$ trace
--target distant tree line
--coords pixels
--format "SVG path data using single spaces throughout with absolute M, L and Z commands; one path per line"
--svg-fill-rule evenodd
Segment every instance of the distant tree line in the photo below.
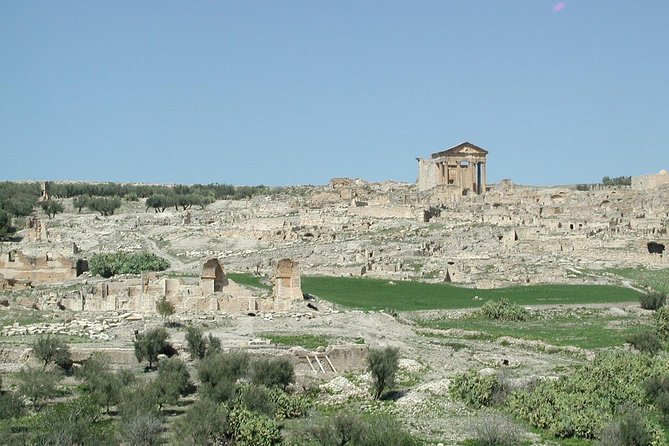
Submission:
M 121 199 L 128 201 L 136 201 L 141 198 L 147 198 L 146 209 L 153 208 L 157 213 L 171 207 L 185 210 L 195 206 L 203 207 L 219 199 L 227 199 L 238 200 L 271 193 L 271 189 L 265 186 L 236 186 L 219 183 L 169 186 L 163 185 L 140 185 L 117 183 L 80 183 L 49 183 L 49 199 L 39 205 L 50 219 L 64 210 L 62 203 L 56 200 L 60 198 L 73 198 L 73 206 L 80 212 L 84 207 L 96 212 L 103 216 L 113 215 L 115 211 L 121 207 Z M 11 235 L 16 229 L 12 224 L 12 218 L 31 215 L 41 195 L 41 187 L 39 182 L 0 182 L 0 239 Z
M 213 199 L 240 199 L 249 198 L 255 195 L 269 193 L 269 188 L 265 186 L 237 186 L 214 183 L 210 184 L 180 185 L 169 186 L 165 185 L 141 185 L 117 183 L 51 183 L 50 188 L 50 194 L 55 197 L 66 198 L 85 196 L 110 197 L 119 197 L 134 201 L 138 198 L 148 198 L 155 195 L 180 196 L 192 195 L 213 197 Z M 39 186 L 36 194 L 39 196 Z
M 7 182 L 0 182 L 0 239 L 12 234 L 15 230 L 12 224 L 12 218 L 26 216 L 30 215 L 41 193 L 40 185 L 36 182 L 29 183 Z
M 623 176 L 615 177 L 611 178 L 605 175 L 602 180 L 602 184 L 606 186 L 627 186 L 631 185 L 631 176 Z

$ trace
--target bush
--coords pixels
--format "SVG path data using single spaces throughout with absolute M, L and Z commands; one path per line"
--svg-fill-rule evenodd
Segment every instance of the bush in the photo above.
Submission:
M 10 214 L 1 209 L 0 210 L 0 240 L 5 237 L 15 232 L 15 228 L 12 225 L 12 219 Z
M 180 396 L 185 396 L 191 386 L 190 381 L 190 375 L 185 363 L 180 358 L 170 358 L 161 362 L 158 368 L 158 377 L 152 384 L 154 389 L 157 393 L 158 406 L 161 410 L 164 404 L 173 405 L 177 403 Z
M 473 421 L 471 426 L 477 446 L 514 446 L 522 443 L 522 431 L 519 426 L 507 417 L 497 412 L 487 412 L 482 414 Z
M 156 303 L 156 310 L 161 316 L 163 320 L 167 317 L 173 315 L 175 311 L 175 306 L 171 302 L 167 301 L 165 297 L 164 297 Z
M 211 333 L 205 339 L 201 328 L 193 326 L 186 327 L 186 339 L 189 353 L 193 359 L 202 359 L 206 356 L 221 351 L 221 344 L 219 339 L 214 337 Z
M 647 294 L 642 294 L 639 298 L 641 308 L 651 310 L 657 310 L 665 305 L 666 299 L 667 298 L 665 294 L 657 292 L 651 292 Z
M 267 417 L 250 411 L 244 408 L 236 407 L 229 412 L 229 422 L 233 437 L 237 446 L 268 446 L 279 445 L 281 442 L 281 434 L 278 425 L 273 421 Z
M 37 438 L 34 444 L 47 445 L 77 445 L 110 444 L 113 436 L 108 424 L 100 423 L 95 405 L 88 397 L 81 397 L 52 405 L 38 414 L 36 421 Z
M 641 352 L 653 355 L 662 350 L 662 342 L 654 331 L 647 331 L 645 332 L 637 333 L 626 337 L 625 342 L 628 343 Z
M 170 267 L 169 261 L 151 253 L 136 253 L 132 254 L 124 252 L 118 252 L 114 253 L 101 253 L 93 254 L 89 261 L 89 267 L 92 275 L 99 275 L 106 278 L 119 274 L 140 274 L 144 271 L 163 271 Z
M 395 378 L 399 367 L 399 348 L 388 347 L 384 349 L 373 349 L 368 352 L 367 362 L 367 366 L 372 375 L 373 382 L 374 398 L 379 400 L 385 389 L 392 388 L 395 382 Z
M 119 413 L 123 422 L 130 422 L 140 415 L 150 415 L 159 418 L 160 414 L 158 410 L 158 403 L 157 392 L 153 389 L 153 384 L 150 380 L 149 382 L 139 383 L 124 388 L 118 406 Z
M 0 420 L 20 417 L 25 412 L 25 408 L 23 403 L 20 398 L 16 393 L 12 392 L 0 392 Z
M 186 414 L 175 421 L 171 442 L 174 446 L 189 445 L 226 444 L 227 434 L 229 430 L 227 406 L 219 404 L 207 399 L 203 399 L 195 402 L 191 408 Z
M 84 390 L 98 406 L 105 407 L 107 413 L 109 413 L 110 406 L 118 403 L 123 387 L 128 384 L 123 371 L 114 373 L 108 369 L 109 359 L 107 356 L 101 353 L 94 353 L 90 358 L 85 361 L 77 374 L 84 384 Z
M 289 394 L 279 388 L 272 388 L 270 391 L 270 397 L 275 406 L 274 418 L 280 420 L 299 417 L 305 414 L 308 406 L 308 400 L 303 395 L 297 394 Z
M 241 391 L 239 401 L 247 409 L 251 411 L 265 415 L 270 417 L 274 417 L 277 407 L 273 400 L 269 389 L 262 385 L 253 385 L 249 386 L 244 386 Z
M 134 344 L 135 355 L 139 362 L 146 360 L 149 362 L 148 368 L 151 369 L 158 358 L 158 355 L 165 354 L 173 349 L 171 345 L 167 342 L 168 336 L 167 331 L 163 328 L 154 328 L 143 333 L 139 333 L 136 337 Z
M 21 370 L 17 375 L 20 382 L 18 389 L 18 393 L 29 399 L 35 408 L 40 408 L 45 400 L 56 395 L 56 387 L 61 378 L 59 374 L 55 372 L 28 367 Z
M 48 335 L 46 336 L 41 336 L 31 345 L 34 355 L 43 362 L 43 368 L 44 370 L 49 363 L 53 363 L 65 370 L 69 370 L 72 365 L 71 354 L 69 348 L 65 342 L 61 339 Z
M 246 375 L 248 371 L 249 361 L 248 355 L 243 352 L 233 352 L 225 353 L 219 352 L 207 356 L 197 364 L 196 368 L 198 373 L 198 377 L 202 385 L 201 392 L 203 397 L 208 398 L 218 403 L 223 402 L 230 402 L 235 399 L 236 391 L 236 381 Z
M 647 379 L 665 372 L 666 367 L 665 362 L 648 355 L 640 355 L 620 350 L 601 353 L 593 360 L 579 367 L 571 374 L 558 380 L 544 381 L 530 391 L 521 391 L 512 393 L 507 402 L 509 409 L 516 415 L 528 421 L 532 426 L 550 431 L 559 437 L 593 438 L 601 432 L 606 422 L 614 416 L 616 408 L 628 403 L 641 407 L 646 401 Z
M 121 199 L 118 197 L 107 198 L 103 197 L 92 197 L 87 200 L 85 206 L 94 211 L 99 212 L 101 216 L 108 216 L 113 215 L 115 211 L 121 207 Z
M 207 348 L 206 342 L 202 330 L 198 327 L 192 326 L 188 326 L 186 329 L 185 338 L 187 342 L 187 347 L 190 354 L 193 359 L 202 359 L 205 357 Z
M 608 424 L 602 431 L 599 444 L 603 446 L 649 446 L 653 444 L 653 434 L 646 421 L 636 408 L 626 407 L 624 413 L 619 420 Z
M 364 417 L 356 414 L 342 412 L 332 417 L 321 425 L 311 429 L 310 436 L 319 446 L 337 446 L 342 445 L 369 446 L 414 446 L 419 444 L 417 440 L 404 430 L 395 418 L 387 415 L 372 415 Z
M 529 311 L 523 307 L 504 298 L 494 300 L 490 300 L 481 306 L 480 313 L 485 318 L 490 319 L 512 321 L 523 321 L 529 318 Z
M 275 358 L 261 359 L 255 361 L 252 365 L 252 371 L 251 382 L 256 385 L 263 385 L 267 387 L 279 387 L 285 389 L 287 386 L 295 381 L 295 376 L 292 362 L 286 358 L 279 357 Z
M 56 201 L 52 200 L 45 200 L 40 203 L 40 206 L 47 215 L 49 219 L 53 218 L 57 213 L 61 213 L 65 210 L 62 204 Z
M 654 314 L 654 321 L 657 333 L 664 340 L 669 340 L 669 307 L 663 306 L 657 310 Z
M 120 425 L 120 429 L 119 433 L 122 440 L 127 444 L 135 446 L 151 446 L 161 444 L 160 436 L 162 429 L 162 423 L 160 419 L 153 415 L 149 414 L 138 414 L 134 417 L 126 421 L 122 421 Z
M 497 376 L 493 375 L 483 375 L 475 370 L 471 370 L 457 375 L 452 379 L 449 391 L 452 396 L 462 401 L 467 405 L 474 408 L 479 408 L 492 405 L 494 401 L 494 397 L 496 390 L 500 387 Z

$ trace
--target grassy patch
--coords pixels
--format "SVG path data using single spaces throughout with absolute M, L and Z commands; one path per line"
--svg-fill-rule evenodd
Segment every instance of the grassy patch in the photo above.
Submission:
M 44 322 L 50 320 L 45 312 L 37 310 L 19 309 L 12 309 L 0 312 L 0 326 L 7 326 L 16 323 L 22 326 Z
M 550 313 L 525 321 L 507 321 L 478 318 L 446 319 L 417 322 L 422 326 L 430 328 L 471 330 L 483 333 L 491 338 L 497 338 L 505 336 L 529 340 L 539 340 L 556 346 L 573 346 L 589 349 L 603 348 L 622 345 L 628 335 L 650 329 L 652 325 L 651 320 L 634 315 L 611 316 L 602 311 L 592 311 L 582 312 Z
M 277 345 L 283 345 L 292 347 L 295 346 L 300 346 L 309 349 L 315 349 L 319 347 L 326 347 L 331 343 L 327 337 L 318 335 L 291 335 L 267 333 L 262 333 L 261 337 L 268 339 L 273 343 Z
M 392 283 L 386 280 L 342 277 L 302 277 L 302 288 L 306 292 L 346 307 L 368 310 L 378 310 L 390 308 L 400 311 L 411 311 L 431 309 L 477 308 L 488 300 L 502 297 L 521 305 L 606 303 L 638 301 L 639 294 L 633 290 L 621 287 L 589 285 L 544 285 L 522 286 L 494 289 L 476 289 L 462 288 L 447 284 L 432 284 L 419 282 L 401 281 Z M 482 300 L 474 300 L 474 296 L 479 296 Z
M 608 270 L 612 273 L 631 280 L 638 286 L 643 287 L 648 287 L 665 294 L 669 294 L 669 269 L 651 270 L 640 268 L 635 269 L 630 268 L 626 269 L 616 269 Z
M 247 273 L 226 273 L 227 277 L 228 277 L 235 282 L 241 285 L 270 290 L 272 289 L 272 287 L 262 282 L 262 277 Z

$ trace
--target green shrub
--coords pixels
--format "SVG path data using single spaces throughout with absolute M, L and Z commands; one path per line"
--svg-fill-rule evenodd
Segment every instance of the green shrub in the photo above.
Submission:
M 111 444 L 113 434 L 108 425 L 99 421 L 99 413 L 93 401 L 87 397 L 80 397 L 64 402 L 57 403 L 46 408 L 37 415 L 35 430 L 37 435 L 34 444 L 45 445 L 72 445 Z
M 515 446 L 522 443 L 522 431 L 518 425 L 506 416 L 496 412 L 485 412 L 476 418 L 472 423 L 471 429 L 474 434 L 474 440 L 477 446 Z
M 246 408 L 251 411 L 271 417 L 273 417 L 276 411 L 277 406 L 272 399 L 269 389 L 262 385 L 252 385 L 248 386 L 244 386 L 241 390 L 239 399 L 241 404 Z
M 62 204 L 54 200 L 45 200 L 40 203 L 40 206 L 47 215 L 49 219 L 53 218 L 57 213 L 61 213 L 65 210 Z
M 197 364 L 196 368 L 198 373 L 198 378 L 202 384 L 200 389 L 203 397 L 208 398 L 218 403 L 223 402 L 231 402 L 235 400 L 237 392 L 236 382 L 248 373 L 249 361 L 248 355 L 243 352 L 218 352 L 207 356 Z
M 651 292 L 649 293 L 640 295 L 639 300 L 641 308 L 651 310 L 657 310 L 665 305 L 666 301 L 666 295 L 662 293 L 656 292 Z
M 166 317 L 173 315 L 175 311 L 175 306 L 171 302 L 167 301 L 166 297 L 161 298 L 156 304 L 156 310 L 161 316 L 164 322 Z
M 105 408 L 107 413 L 109 413 L 110 406 L 115 404 L 119 401 L 123 387 L 128 384 L 128 379 L 125 371 L 113 372 L 108 368 L 110 363 L 107 356 L 99 352 L 93 354 L 90 358 L 86 360 L 76 374 L 84 383 L 84 392 L 89 395 L 98 406 Z M 131 373 L 129 376 L 134 377 Z
M 558 437 L 594 438 L 615 414 L 615 409 L 625 404 L 641 406 L 646 402 L 646 393 L 644 384 L 649 377 L 661 375 L 666 369 L 665 363 L 655 357 L 618 350 L 600 353 L 596 358 L 573 371 L 570 375 L 556 380 L 544 381 L 531 390 L 513 392 L 509 397 L 507 404 L 512 413 L 528 421 L 533 427 L 548 430 Z
M 115 211 L 121 207 L 121 199 L 118 197 L 106 198 L 108 197 L 92 197 L 86 200 L 86 204 L 84 205 L 93 211 L 99 212 L 101 216 L 108 216 L 113 215 Z
M 152 388 L 157 394 L 157 399 L 160 410 L 163 405 L 175 405 L 178 401 L 180 396 L 185 396 L 188 392 L 190 388 L 190 375 L 186 365 L 180 358 L 170 358 L 160 362 L 158 369 L 158 376 L 152 383 Z
M 99 275 L 106 278 L 119 274 L 139 274 L 144 271 L 163 271 L 170 267 L 169 261 L 154 254 L 150 253 L 129 253 L 120 251 L 115 253 L 101 253 L 93 254 L 89 261 L 89 268 L 92 275 Z
M 16 393 L 12 392 L 0 392 L 0 420 L 2 420 L 19 417 L 25 413 L 25 407 L 21 399 Z
M 669 392 L 669 375 L 659 376 L 652 376 L 648 378 L 644 381 L 644 388 L 645 392 L 649 399 L 653 400 L 662 392 Z
M 384 391 L 390 388 L 395 384 L 395 380 L 399 365 L 399 348 L 387 347 L 384 349 L 373 349 L 369 350 L 367 360 L 367 367 L 372 375 L 374 394 L 374 399 L 380 399 Z
M 133 340 L 135 355 L 139 363 L 145 360 L 149 361 L 149 369 L 153 367 L 153 365 L 157 360 L 159 355 L 171 351 L 172 347 L 167 340 L 168 336 L 167 331 L 163 328 L 158 328 L 150 329 L 145 332 L 137 334 L 135 341 Z
M 303 396 L 299 394 L 290 394 L 279 388 L 274 388 L 270 389 L 270 397 L 275 406 L 274 418 L 280 420 L 299 417 L 305 414 L 308 406 L 308 400 Z
M 479 408 L 493 405 L 495 393 L 500 386 L 496 375 L 483 375 L 475 370 L 471 370 L 457 375 L 452 379 L 449 391 L 452 396 L 462 401 L 467 405 L 474 408 Z
M 72 365 L 71 354 L 68 346 L 62 339 L 48 335 L 46 336 L 41 336 L 31 345 L 34 355 L 43 362 L 43 368 L 44 370 L 49 363 L 53 363 L 65 370 L 69 370 Z
M 641 352 L 653 355 L 662 350 L 662 342 L 655 332 L 651 331 L 644 332 L 633 334 L 626 337 L 625 341 Z
M 160 417 L 160 413 L 158 409 L 158 396 L 153 387 L 153 383 L 151 381 L 147 382 L 139 382 L 131 386 L 125 387 L 122 392 L 118 406 L 118 411 L 123 422 L 130 422 L 141 415 L 150 415 L 156 417 Z
M 252 365 L 252 371 L 251 382 L 256 385 L 263 385 L 267 387 L 276 387 L 285 388 L 295 381 L 295 377 L 293 365 L 289 359 L 282 357 L 277 357 L 273 358 L 264 358 L 256 360 Z
M 281 442 L 281 435 L 279 427 L 276 423 L 267 417 L 257 413 L 252 412 L 242 407 L 235 407 L 229 414 L 228 418 L 230 426 L 236 445 L 241 446 L 268 446 L 279 445 Z
M 193 359 L 202 359 L 205 357 L 207 349 L 207 345 L 201 328 L 194 326 L 188 326 L 186 329 L 185 338 L 187 342 L 187 347 L 190 354 Z
M 654 321 L 657 333 L 664 340 L 669 340 L 669 307 L 663 306 L 657 310 L 654 314 Z
M 175 446 L 187 445 L 188 446 L 216 444 L 226 444 L 227 434 L 229 430 L 228 417 L 228 410 L 226 405 L 216 403 L 208 399 L 202 399 L 195 402 L 186 414 L 175 421 L 173 431 L 173 435 L 170 443 Z
M 512 321 L 523 321 L 529 318 L 529 311 L 523 307 L 504 298 L 499 299 L 491 300 L 482 305 L 481 309 L 479 310 L 481 315 L 488 319 Z
M 151 446 L 161 444 L 160 435 L 163 429 L 161 420 L 154 415 L 140 413 L 130 419 L 121 421 L 119 428 L 119 435 L 125 444 L 136 446 Z
M 335 415 L 320 425 L 310 428 L 310 438 L 320 446 L 335 446 L 344 445 L 367 446 L 414 446 L 420 444 L 412 435 L 403 429 L 401 424 L 394 417 L 387 415 L 375 415 L 361 416 L 357 414 L 343 412 Z
M 40 408 L 46 399 L 53 397 L 57 394 L 56 387 L 61 379 L 61 375 L 56 372 L 48 370 L 42 370 L 29 367 L 21 370 L 17 375 L 20 382 L 18 388 L 18 393 L 29 399 L 35 408 Z
M 601 434 L 599 444 L 603 446 L 650 446 L 657 443 L 654 442 L 654 437 L 658 434 L 654 434 L 647 422 L 637 409 L 632 407 L 625 407 L 623 415 L 617 420 L 606 425 Z

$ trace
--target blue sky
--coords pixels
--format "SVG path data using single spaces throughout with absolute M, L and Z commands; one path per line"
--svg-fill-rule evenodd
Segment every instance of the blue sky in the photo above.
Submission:
M 489 150 L 488 176 L 492 182 L 507 177 L 520 184 L 562 184 L 600 181 L 603 176 L 640 175 L 669 167 L 669 0 L 571 0 L 311 1 L 24 1 L 0 0 L 0 179 L 58 179 L 179 183 L 286 184 L 323 184 L 333 177 L 358 177 L 374 181 L 389 179 L 415 182 L 418 158 L 467 140 Z

